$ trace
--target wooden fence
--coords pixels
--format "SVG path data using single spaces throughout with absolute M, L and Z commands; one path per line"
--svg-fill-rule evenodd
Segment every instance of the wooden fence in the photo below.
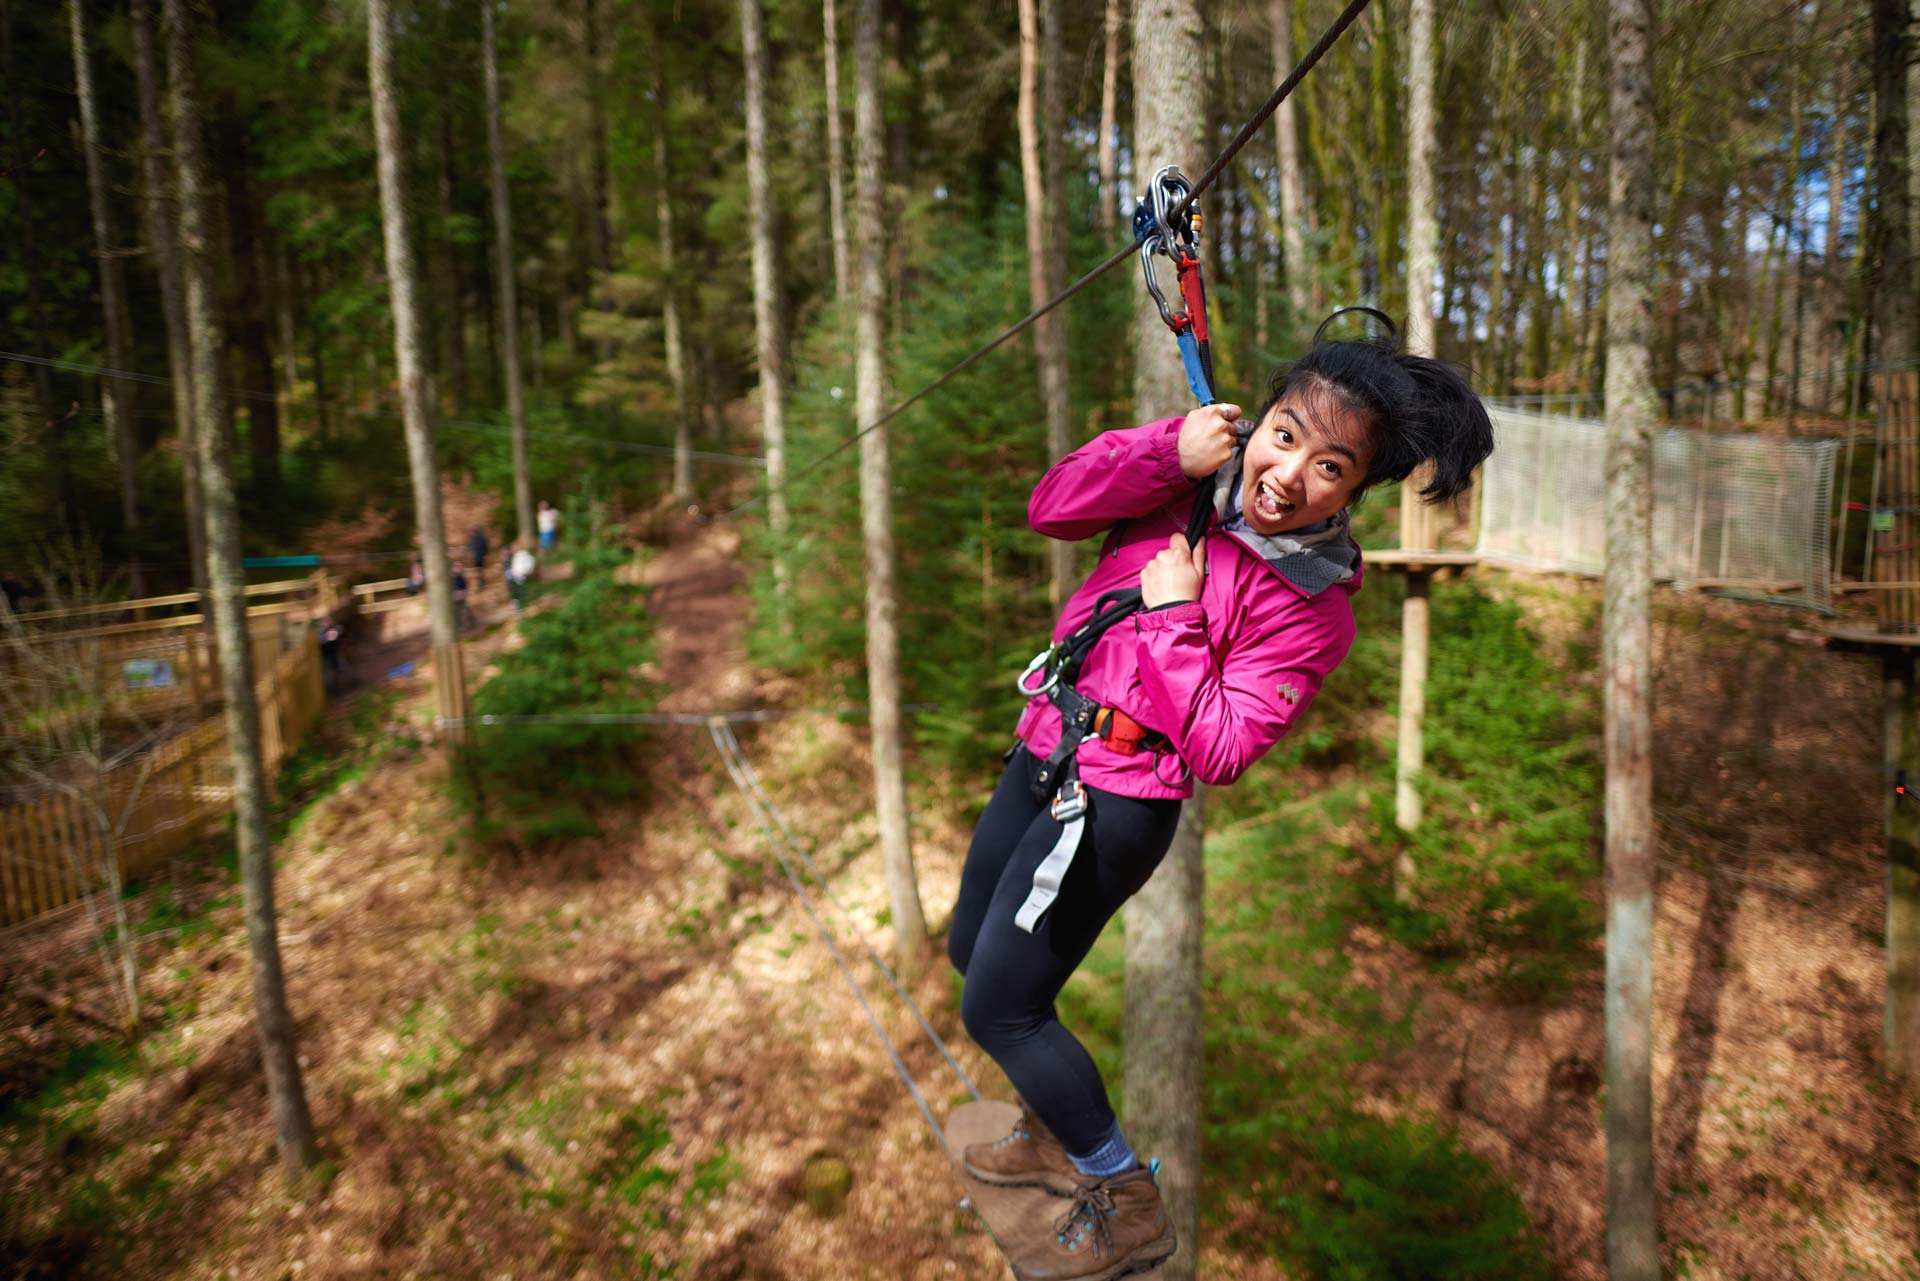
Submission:
M 122 877 L 134 878 L 160 865 L 199 839 L 207 823 L 231 810 L 233 795 L 231 763 L 224 715 L 206 720 L 97 782 L 96 805 L 62 793 L 0 810 L 0 924 L 16 924 L 105 889 L 108 856 L 117 856 Z M 287 650 L 272 658 L 256 681 L 265 769 L 269 782 L 321 716 L 325 700 L 317 637 L 311 627 L 302 627 Z M 110 836 L 113 824 L 120 824 L 118 842 Z

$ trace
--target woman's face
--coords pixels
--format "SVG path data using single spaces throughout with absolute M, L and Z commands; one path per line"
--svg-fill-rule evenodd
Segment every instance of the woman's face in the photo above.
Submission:
M 1365 477 L 1372 453 L 1362 417 L 1340 403 L 1339 396 L 1312 389 L 1287 393 L 1269 412 L 1248 439 L 1244 457 L 1242 504 L 1249 527 L 1267 536 L 1311 525 L 1342 510 Z

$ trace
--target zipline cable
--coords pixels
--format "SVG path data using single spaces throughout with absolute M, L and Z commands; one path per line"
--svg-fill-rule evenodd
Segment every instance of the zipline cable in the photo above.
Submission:
M 927 1123 L 936 1140 L 951 1160 L 952 1154 L 942 1129 L 835 942 L 816 911 L 811 898 L 783 853 L 759 804 L 743 782 L 720 723 L 709 727 L 713 741 L 735 785 L 746 799 L 776 860 L 792 886 L 815 929 L 826 946 L 883 1045 L 896 1071 Z
M 881 427 L 1086 288 L 1115 267 L 1135 257 L 1138 242 L 1129 242 L 1061 291 L 900 402 L 785 478 L 787 484 L 804 478 L 868 434 Z M 1170 210 L 1170 219 L 1183 214 L 1201 195 L 1366 8 L 1372 0 L 1350 0 L 1345 9 L 1276 89 L 1271 97 L 1240 129 L 1194 184 L 1191 193 Z M 719 513 L 728 518 L 767 500 L 764 493 Z
M 778 828 L 791 852 L 797 856 L 821 888 L 822 892 L 841 914 L 872 961 L 881 971 L 975 1102 L 982 1099 L 980 1092 L 893 971 L 867 938 L 850 910 L 833 894 L 828 880 L 816 865 L 778 807 L 765 792 L 730 723 L 723 722 L 718 731 L 724 734 L 749 787 Z

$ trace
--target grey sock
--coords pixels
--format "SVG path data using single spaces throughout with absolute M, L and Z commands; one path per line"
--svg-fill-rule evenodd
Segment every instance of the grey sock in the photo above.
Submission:
M 1077 1171 L 1089 1177 L 1107 1177 L 1134 1169 L 1139 1163 L 1116 1119 L 1105 1139 L 1093 1152 L 1085 1156 L 1068 1154 Z

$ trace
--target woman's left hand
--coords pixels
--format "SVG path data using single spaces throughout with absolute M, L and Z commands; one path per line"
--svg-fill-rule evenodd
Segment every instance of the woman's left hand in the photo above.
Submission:
M 1184 534 L 1171 536 L 1167 547 L 1159 552 L 1141 570 L 1140 583 L 1145 608 L 1152 609 L 1167 605 L 1199 600 L 1205 575 L 1206 555 L 1204 537 L 1199 544 L 1190 548 Z

